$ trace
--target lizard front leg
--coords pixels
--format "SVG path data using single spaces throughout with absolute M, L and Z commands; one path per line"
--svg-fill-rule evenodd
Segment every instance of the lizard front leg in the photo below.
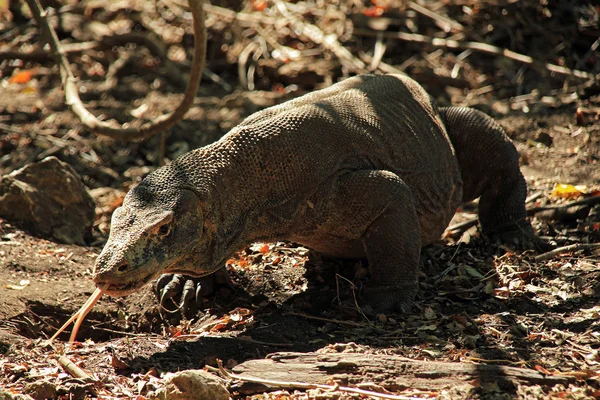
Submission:
M 345 174 L 336 182 L 331 209 L 335 218 L 328 217 L 328 224 L 321 226 L 335 237 L 344 237 L 362 246 L 368 260 L 372 281 L 362 294 L 366 302 L 378 311 L 394 310 L 408 311 L 418 289 L 418 271 L 421 243 L 421 229 L 411 188 L 397 175 L 386 170 L 364 170 Z
M 157 281 L 154 289 L 162 310 L 168 313 L 176 313 L 180 312 L 184 315 L 189 318 L 195 315 L 205 305 L 203 300 L 207 297 L 224 290 L 229 291 L 235 291 L 235 285 L 225 268 L 222 268 L 209 275 L 199 278 L 194 278 L 178 274 L 163 274 Z

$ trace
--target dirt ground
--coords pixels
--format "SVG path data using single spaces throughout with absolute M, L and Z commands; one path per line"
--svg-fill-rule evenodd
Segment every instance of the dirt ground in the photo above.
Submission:
M 49 398 L 145 398 L 160 385 L 164 373 L 216 365 L 219 358 L 227 369 L 280 351 L 361 353 L 375 358 L 379 355 L 396 355 L 416 360 L 511 366 L 537 371 L 546 377 L 565 377 L 562 383 L 506 381 L 485 384 L 476 377 L 465 377 L 449 388 L 407 387 L 394 393 L 417 398 L 600 398 L 600 253 L 597 249 L 569 251 L 538 261 L 535 252 L 517 253 L 490 243 L 478 234 L 477 227 L 450 233 L 422 251 L 420 289 L 412 313 L 369 316 L 341 306 L 337 299 L 351 295 L 350 283 L 365 275 L 366 262 L 329 259 L 290 243 L 257 243 L 237 254 L 226 266 L 238 288 L 234 291 L 222 290 L 207 299 L 200 316 L 189 319 L 160 310 L 150 286 L 126 298 L 102 298 L 84 322 L 78 338 L 85 341 L 73 347 L 45 341 L 95 290 L 91 277 L 94 261 L 106 240 L 112 211 L 119 205 L 125 192 L 158 165 L 160 158 L 171 159 L 188 150 L 215 141 L 247 115 L 343 77 L 346 71 L 329 55 L 306 65 L 273 65 L 275 58 L 256 63 L 257 79 L 254 91 L 240 85 L 236 77 L 238 56 L 227 60 L 222 42 L 233 50 L 237 44 L 217 18 L 208 26 L 212 40 L 208 67 L 228 84 L 205 78 L 192 110 L 166 137 L 162 153 L 160 136 L 138 143 L 124 143 L 98 137 L 84 130 L 65 105 L 56 68 L 50 60 L 8 61 L 2 56 L 0 99 L 0 175 L 52 154 L 73 166 L 93 195 L 97 208 L 93 242 L 86 247 L 56 243 L 20 229 L 13 221 L 0 220 L 0 389 L 0 398 L 21 393 L 44 399 L 31 385 L 37 382 L 50 382 Z M 455 58 L 430 47 L 405 72 L 416 76 L 440 103 L 470 105 L 494 115 L 516 144 L 531 198 L 529 209 L 594 198 L 600 194 L 600 92 L 598 83 L 582 86 L 584 80 L 523 68 L 520 64 L 475 53 L 470 58 L 484 61 L 465 64 L 458 78 L 438 71 Z M 107 90 L 105 75 L 109 67 L 96 51 L 72 56 L 75 72 L 82 75 L 82 99 L 95 113 L 125 121 L 141 103 L 150 105 L 146 119 L 160 114 L 178 102 L 180 90 L 165 77 L 161 66 L 141 45 L 116 75 L 118 83 Z M 557 246 L 600 243 L 600 207 L 596 203 L 583 218 L 531 216 L 538 235 Z M 336 390 L 258 387 L 248 388 L 230 382 L 229 390 L 234 399 L 323 399 L 366 398 Z M 89 15 L 77 8 L 87 3 L 75 1 L 62 15 L 61 39 L 94 40 Z M 189 39 L 189 34 L 173 34 L 168 28 L 187 28 L 175 14 L 153 25 L 152 12 L 140 5 L 133 5 L 135 25 Z M 14 21 L 4 23 L 2 32 L 13 40 L 14 50 L 39 39 L 23 15 L 12 9 Z M 101 382 L 95 386 L 67 376 L 56 360 L 59 354 L 64 354 Z M 88 4 L 97 20 L 126 24 L 120 9 L 101 11 Z M 584 35 L 573 38 L 572 52 L 583 56 L 593 41 Z M 451 225 L 475 216 L 476 203 L 463 206 Z M 509 3 L 487 9 L 493 23 L 505 8 L 510 20 L 514 11 Z M 245 4 L 219 4 L 242 12 L 261 12 L 255 1 L 253 8 Z M 400 50 L 390 42 L 386 58 L 389 62 L 415 47 Z M 533 56 L 535 45 L 516 37 L 517 49 Z M 557 184 L 579 185 L 572 194 L 555 190 Z M 28 81 L 9 80 L 21 71 L 34 71 Z M 371 15 L 357 6 L 344 12 L 348 15 Z M 129 48 L 115 46 L 110 57 L 121 57 Z M 517 77 L 520 92 L 505 93 Z M 584 67 L 598 73 L 598 65 L 588 60 Z M 514 31 L 521 32 L 529 21 L 519 21 Z M 552 31 L 561 41 L 568 31 Z M 351 46 L 374 44 L 364 39 Z M 486 83 L 478 83 L 477 76 L 488 76 Z M 391 388 L 382 378 L 378 388 Z M 473 21 L 473 38 L 480 23 Z M 453 8 L 447 14 L 458 18 Z

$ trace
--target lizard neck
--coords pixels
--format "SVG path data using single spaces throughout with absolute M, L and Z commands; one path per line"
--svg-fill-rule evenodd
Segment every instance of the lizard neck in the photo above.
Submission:
M 268 198 L 258 193 L 253 183 L 255 179 L 255 168 L 249 164 L 249 156 L 246 151 L 230 141 L 223 140 L 191 152 L 174 161 L 173 167 L 185 171 L 189 182 L 201 199 L 203 216 L 205 220 L 204 231 L 211 236 L 213 261 L 218 263 L 231 257 L 233 253 L 259 239 L 266 239 L 261 216 L 265 208 L 265 204 L 259 200 Z

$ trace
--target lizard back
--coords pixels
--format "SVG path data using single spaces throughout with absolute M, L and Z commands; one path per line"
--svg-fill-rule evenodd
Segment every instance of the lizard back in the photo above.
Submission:
M 192 152 L 173 162 L 189 172 L 192 180 L 197 176 L 197 185 L 204 186 L 207 173 L 220 182 L 214 186 L 231 188 L 229 195 L 219 196 L 224 210 L 232 210 L 247 219 L 263 218 L 264 222 L 253 239 L 266 239 L 281 235 L 291 229 L 303 230 L 296 217 L 300 212 L 306 216 L 304 230 L 311 231 L 319 222 L 318 210 L 324 215 L 332 211 L 324 199 L 335 184 L 335 177 L 351 171 L 364 170 L 388 170 L 400 176 L 412 189 L 422 227 L 424 244 L 436 240 L 446 227 L 462 197 L 462 183 L 454 151 L 441 120 L 427 93 L 413 79 L 400 75 L 364 75 L 351 78 L 330 87 L 264 110 L 249 117 L 217 142 Z M 312 212 L 306 209 L 308 204 L 323 206 Z M 274 223 L 276 228 L 267 228 Z

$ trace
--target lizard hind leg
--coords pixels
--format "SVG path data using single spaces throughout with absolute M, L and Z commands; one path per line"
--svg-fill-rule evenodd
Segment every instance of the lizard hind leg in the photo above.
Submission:
M 354 227 L 344 233 L 354 236 L 361 242 L 368 260 L 372 279 L 362 296 L 365 301 L 377 311 L 386 311 L 397 310 L 405 312 L 410 310 L 415 295 L 418 289 L 418 272 L 421 244 L 421 229 L 411 189 L 397 174 L 383 170 L 361 170 L 343 176 L 338 182 L 337 203 L 340 218 L 336 226 Z

